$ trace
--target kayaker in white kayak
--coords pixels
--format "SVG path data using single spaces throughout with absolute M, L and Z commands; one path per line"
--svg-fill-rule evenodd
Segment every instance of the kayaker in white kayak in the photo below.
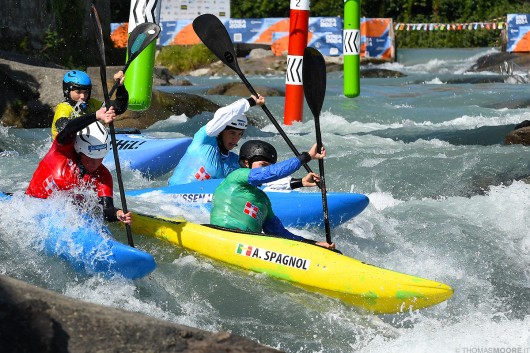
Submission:
M 126 214 L 120 209 L 113 206 L 113 179 L 109 171 L 102 163 L 105 156 L 111 148 L 111 139 L 106 127 L 101 123 L 110 123 L 116 119 L 116 113 L 112 105 L 108 111 L 103 107 L 91 114 L 84 115 L 70 120 L 54 140 L 50 149 L 40 162 L 26 190 L 26 194 L 38 198 L 46 199 L 58 191 L 69 191 L 77 201 L 83 201 L 75 191 L 78 187 L 91 189 L 96 193 L 103 210 L 104 219 L 109 222 L 119 221 L 130 224 L 132 217 L 131 211 Z
M 315 242 L 296 235 L 286 229 L 279 218 L 273 212 L 271 202 L 266 193 L 259 188 L 262 184 L 285 178 L 298 170 L 303 164 L 315 159 L 322 159 L 327 155 L 324 148 L 318 153 L 316 144 L 308 151 L 282 162 L 277 163 L 277 153 L 274 147 L 265 141 L 251 140 L 244 143 L 240 150 L 239 163 L 242 167 L 230 173 L 226 178 L 216 189 L 214 193 L 210 221 L 212 225 L 253 232 L 270 234 L 298 241 L 311 242 L 323 247 L 334 249 L 336 244 L 324 242 Z M 320 181 L 318 175 L 314 174 L 312 182 Z
M 213 118 L 204 126 L 199 129 L 195 134 L 191 143 L 168 181 L 168 185 L 177 185 L 212 179 L 223 179 L 232 171 L 240 168 L 238 155 L 230 151 L 236 147 L 247 128 L 248 122 L 247 118 L 244 114 L 254 105 L 261 106 L 265 104 L 265 98 L 258 94 L 258 98 L 253 95 L 248 98 L 242 98 L 227 106 L 219 108 L 215 113 Z M 287 178 L 268 183 L 267 187 L 273 189 L 294 189 L 302 187 L 311 187 L 317 185 L 312 180 L 315 173 L 309 173 L 303 178 Z
M 65 127 L 69 120 L 78 117 L 82 115 L 95 113 L 98 109 L 102 107 L 103 102 L 91 97 L 92 83 L 90 77 L 84 71 L 78 70 L 71 70 L 65 73 L 62 84 L 64 100 L 56 106 L 51 128 L 52 138 L 54 139 L 61 130 Z M 128 104 L 128 92 L 123 84 L 124 80 L 124 72 L 118 71 L 114 76 L 114 80 L 120 80 L 120 84 L 116 92 L 116 99 L 112 104 L 117 116 L 126 111 Z

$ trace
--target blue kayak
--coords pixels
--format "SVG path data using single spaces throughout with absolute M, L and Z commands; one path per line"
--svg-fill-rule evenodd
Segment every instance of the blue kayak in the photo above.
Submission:
M 294 190 L 285 190 L 277 191 L 264 189 L 271 201 L 274 213 L 278 216 L 284 225 L 288 227 L 324 226 L 324 222 L 321 192 L 302 192 Z M 214 190 L 220 184 L 223 179 L 213 179 L 193 183 L 127 191 L 125 195 L 148 197 L 150 192 L 154 195 L 168 195 L 168 202 L 178 206 L 200 205 L 210 208 Z M 358 215 L 368 206 L 369 200 L 366 195 L 356 193 L 330 192 L 327 195 L 329 220 L 331 227 L 336 227 Z
M 167 139 L 151 137 L 147 135 L 139 134 L 116 134 L 116 139 L 120 164 L 134 170 L 138 170 L 145 176 L 155 178 L 169 172 L 174 169 L 186 151 L 192 140 L 190 137 L 172 138 Z M 115 165 L 113 153 L 108 153 L 103 162 L 111 170 L 115 168 Z
M 58 217 L 51 214 L 38 214 L 37 221 L 39 228 L 47 233 L 42 243 L 44 252 L 48 255 L 60 257 L 73 267 L 76 271 L 88 274 L 100 273 L 109 276 L 117 274 L 129 279 L 136 279 L 144 277 L 151 273 L 156 267 L 156 263 L 152 255 L 140 250 L 121 243 L 112 238 L 110 231 L 104 226 L 87 216 L 81 218 L 80 225 L 74 228 Z M 0 202 L 8 201 L 10 196 L 0 192 Z

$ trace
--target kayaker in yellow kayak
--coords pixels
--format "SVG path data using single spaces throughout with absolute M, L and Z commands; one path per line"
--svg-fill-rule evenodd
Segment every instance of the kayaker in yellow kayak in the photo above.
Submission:
M 315 242 L 296 235 L 286 229 L 279 218 L 273 212 L 271 202 L 266 193 L 259 188 L 262 184 L 285 178 L 298 170 L 303 164 L 315 159 L 323 159 L 326 154 L 324 147 L 318 153 L 316 144 L 308 151 L 282 162 L 277 163 L 277 153 L 274 147 L 265 141 L 251 140 L 244 143 L 240 150 L 239 160 L 240 168 L 230 173 L 226 178 L 215 190 L 210 218 L 210 224 L 219 226 L 253 232 L 271 234 L 298 241 L 311 242 L 323 247 L 334 249 L 335 243 Z M 319 176 L 312 173 L 312 183 L 319 181 Z

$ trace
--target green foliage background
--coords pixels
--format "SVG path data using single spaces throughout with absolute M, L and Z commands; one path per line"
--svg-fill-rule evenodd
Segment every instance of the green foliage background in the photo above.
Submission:
M 508 13 L 530 13 L 530 2 L 522 0 L 399 0 L 372 0 L 368 1 L 360 1 L 361 16 L 371 18 L 392 18 L 394 22 L 415 23 L 452 23 L 485 22 L 500 18 L 505 18 Z M 500 46 L 500 31 L 496 30 L 429 31 L 395 31 L 398 47 L 479 47 Z M 289 17 L 289 0 L 231 0 L 231 18 Z M 343 16 L 344 2 L 340 0 L 316 0 L 311 3 L 311 16 Z
M 371 18 L 392 18 L 395 23 L 468 23 L 472 22 L 505 21 L 507 13 L 530 13 L 530 2 L 522 0 L 367 0 L 360 2 L 361 16 Z M 395 31 L 397 48 L 421 47 L 440 48 L 489 47 L 501 47 L 501 30 L 426 31 L 422 29 L 417 31 Z M 195 69 L 216 59 L 211 54 L 204 46 L 190 47 L 164 47 L 157 57 L 157 63 L 167 67 L 173 72 L 185 71 Z M 290 17 L 290 0 L 231 0 L 231 18 L 251 18 Z M 313 0 L 311 4 L 310 14 L 315 17 L 338 16 L 342 17 L 344 10 L 344 0 Z M 121 0 L 111 0 L 111 22 L 124 22 L 128 21 L 130 2 Z

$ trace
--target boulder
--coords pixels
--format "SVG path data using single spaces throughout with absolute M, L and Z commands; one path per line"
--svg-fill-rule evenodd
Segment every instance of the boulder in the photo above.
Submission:
M 231 82 L 222 84 L 210 89 L 205 93 L 215 95 L 238 96 L 243 97 L 247 97 L 251 95 L 251 93 L 248 89 L 244 83 L 236 82 Z M 285 96 L 284 92 L 281 92 L 275 89 L 263 86 L 253 86 L 256 92 L 260 94 L 265 97 L 278 96 Z
M 128 127 L 140 129 L 144 129 L 161 120 L 165 120 L 172 115 L 180 115 L 184 114 L 190 118 L 203 112 L 215 112 L 220 106 L 207 99 L 194 94 L 178 93 L 167 93 L 154 89 L 152 95 L 150 108 L 144 111 L 136 111 L 128 110 L 123 114 L 119 116 L 115 123 L 115 127 Z
M 41 353 L 64 352 L 243 352 L 278 352 L 277 350 L 264 346 L 243 337 L 224 332 L 213 333 L 161 320 L 148 316 L 73 299 L 23 282 L 0 274 L 0 345 L 3 353 L 20 352 L 37 352 Z
M 517 144 L 521 144 L 526 146 L 530 146 L 530 126 L 525 126 L 516 129 L 509 133 L 505 136 L 504 143 L 507 145 Z M 522 122 L 520 125 L 523 124 Z
M 67 70 L 63 68 L 40 66 L 23 63 L 0 58 L 0 94 L 3 98 L 0 102 L 0 121 L 3 125 L 19 128 L 41 128 L 50 127 L 53 119 L 55 106 L 64 99 L 62 93 L 62 79 Z M 207 99 L 197 95 L 180 93 L 170 94 L 153 89 L 152 106 L 145 111 L 139 112 L 129 110 L 115 121 L 115 127 L 131 127 L 144 129 L 157 121 L 166 119 L 172 115 L 179 115 L 184 114 L 190 118 L 205 111 L 214 112 L 219 106 Z M 99 67 L 89 67 L 86 71 L 91 78 L 93 87 L 91 96 L 103 101 L 103 92 Z M 107 87 L 109 91 L 114 84 L 113 77 L 116 72 L 123 68 L 120 66 L 111 66 L 106 68 Z M 160 80 L 169 79 L 164 70 L 160 67 L 156 72 L 160 73 Z
M 514 64 L 519 67 L 527 70 L 530 66 L 530 56 L 526 53 L 514 53 L 500 52 L 486 55 L 479 58 L 476 63 L 472 66 L 470 71 L 477 71 L 502 72 L 503 68 L 505 67 L 505 63 Z

